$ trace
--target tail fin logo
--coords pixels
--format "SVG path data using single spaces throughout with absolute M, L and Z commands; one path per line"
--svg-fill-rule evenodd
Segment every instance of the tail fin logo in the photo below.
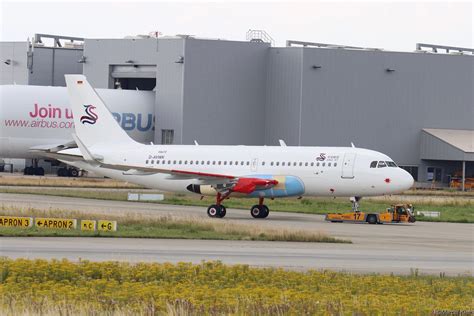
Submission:
M 98 118 L 98 115 L 93 111 L 97 108 L 95 106 L 91 105 L 83 105 L 85 109 L 86 110 L 84 110 L 87 115 L 85 115 L 81 116 L 80 121 L 83 124 L 91 124 L 91 125 L 95 124 Z

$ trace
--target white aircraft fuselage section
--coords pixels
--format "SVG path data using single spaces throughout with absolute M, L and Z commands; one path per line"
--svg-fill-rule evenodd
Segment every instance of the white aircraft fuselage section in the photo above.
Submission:
M 107 164 L 127 164 L 144 167 L 173 169 L 185 171 L 248 177 L 278 177 L 279 182 L 286 180 L 278 176 L 290 176 L 299 178 L 303 185 L 303 193 L 294 195 L 333 196 L 369 196 L 399 193 L 411 187 L 413 183 L 412 177 L 404 170 L 395 166 L 390 167 L 370 168 L 371 162 L 382 161 L 386 164 L 393 160 L 381 153 L 367 149 L 348 147 L 238 146 L 218 146 L 146 145 L 137 144 L 135 149 L 118 145 L 112 150 L 102 146 L 95 146 L 90 149 L 94 154 L 105 157 L 103 162 Z M 199 180 L 192 181 L 167 174 L 158 174 L 129 175 L 120 171 L 97 168 L 93 171 L 107 176 L 141 184 L 147 187 L 161 190 L 187 193 L 189 184 L 200 184 Z

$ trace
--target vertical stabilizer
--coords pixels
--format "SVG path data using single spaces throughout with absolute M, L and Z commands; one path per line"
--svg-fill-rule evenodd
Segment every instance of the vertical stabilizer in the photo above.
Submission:
M 88 147 L 98 144 L 130 144 L 135 143 L 119 125 L 111 113 L 102 100 L 88 82 L 85 76 L 81 75 L 65 75 L 66 82 L 71 106 L 73 113 L 75 128 L 75 132 L 84 145 Z

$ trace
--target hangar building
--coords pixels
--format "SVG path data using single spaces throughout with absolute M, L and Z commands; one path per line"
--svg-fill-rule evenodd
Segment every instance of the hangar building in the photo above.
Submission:
M 232 41 L 181 36 L 157 38 L 85 39 L 82 47 L 75 47 L 70 57 L 70 63 L 64 62 L 52 72 L 45 69 L 31 72 L 23 83 L 38 84 L 32 77 L 44 71 L 45 85 L 61 85 L 65 83 L 49 79 L 49 73 L 80 73 L 79 66 L 94 87 L 151 90 L 156 90 L 156 118 L 155 143 L 191 144 L 196 140 L 202 144 L 277 145 L 279 139 L 284 139 L 288 145 L 309 145 L 348 146 L 352 142 L 359 147 L 369 148 L 386 153 L 407 170 L 420 182 L 448 182 L 462 174 L 474 177 L 474 49 L 424 44 L 418 44 L 415 52 L 400 52 L 328 44 L 288 41 L 286 47 L 274 47 L 263 32 L 248 32 L 248 41 Z M 6 75 L 2 74 L 2 85 L 9 80 Z M 0 43 L 3 52 L 6 43 Z

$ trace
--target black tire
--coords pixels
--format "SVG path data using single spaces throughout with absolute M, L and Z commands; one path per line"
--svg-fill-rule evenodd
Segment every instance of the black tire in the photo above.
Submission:
M 72 168 L 68 170 L 68 175 L 71 177 L 78 177 L 79 175 L 79 171 L 76 169 Z
M 43 167 L 37 167 L 39 168 L 34 168 L 34 174 L 38 176 L 44 176 L 45 172 Z
M 24 170 L 24 175 L 33 175 L 34 173 L 34 168 L 32 167 L 26 167 Z
M 377 224 L 377 219 L 376 215 L 372 215 L 374 214 L 370 215 L 367 218 L 367 222 L 370 224 Z
M 260 218 L 264 218 L 268 217 L 270 211 L 268 207 L 265 205 L 260 206 L 262 207 L 262 213 Z
M 207 213 L 209 217 L 214 218 L 218 217 L 221 211 L 221 207 L 217 205 L 210 205 L 207 210 Z
M 60 177 L 66 177 L 68 174 L 68 172 L 66 168 L 59 168 L 57 171 L 57 176 Z
M 267 206 L 265 205 L 254 205 L 250 210 L 251 216 L 254 218 L 266 218 L 269 214 L 269 210 Z
M 220 207 L 220 211 L 218 215 L 219 218 L 221 218 L 225 217 L 226 213 L 226 207 L 222 205 Z

